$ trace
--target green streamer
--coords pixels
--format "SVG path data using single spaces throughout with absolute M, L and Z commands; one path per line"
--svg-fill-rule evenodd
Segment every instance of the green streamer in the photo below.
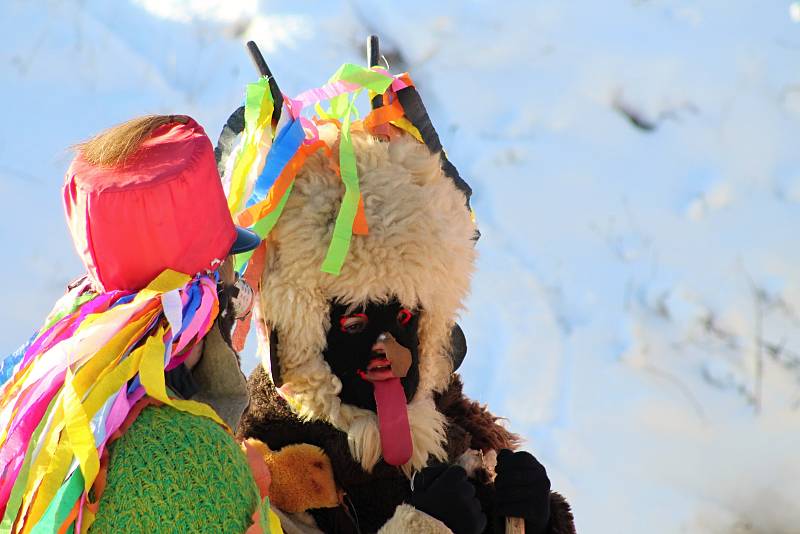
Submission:
M 10 534 L 21 505 L 28 480 L 34 451 L 39 442 L 39 438 L 49 418 L 49 416 L 56 403 L 54 399 L 50 404 L 40 422 L 31 437 L 24 461 L 13 486 L 0 527 L 0 534 Z
M 271 530 L 269 524 L 270 501 L 268 497 L 264 497 L 262 501 L 260 506 L 259 521 L 259 525 L 263 534 L 271 534 Z
M 45 331 L 66 316 L 73 313 L 85 303 L 97 296 L 97 294 L 91 291 L 87 291 L 77 297 L 50 316 L 46 322 L 40 333 Z
M 271 127 L 271 111 L 268 113 L 262 113 L 262 107 L 266 105 L 274 106 L 267 78 L 262 76 L 257 82 L 246 85 L 245 112 L 245 131 L 250 134 L 262 129 L 269 124 Z
M 362 88 L 381 94 L 385 92 L 394 80 L 390 77 L 360 65 L 346 63 L 339 68 L 328 82 L 333 82 L 341 80 L 345 81 L 358 85 Z
M 356 160 L 350 133 L 350 127 L 352 111 L 355 106 L 355 100 L 363 89 L 359 89 L 354 93 L 342 122 L 340 146 L 340 174 L 345 187 L 345 191 L 333 231 L 331 242 L 321 268 L 323 272 L 339 276 L 350 246 L 353 224 L 357 211 L 360 193 Z
M 84 479 L 80 469 L 76 468 L 66 483 L 60 487 L 53 500 L 48 506 L 40 521 L 35 525 L 31 531 L 32 534 L 49 534 L 57 532 L 81 496 L 84 490 Z
M 341 123 L 341 137 L 339 153 L 341 178 L 345 186 L 345 191 L 335 224 L 330 244 L 321 268 L 323 272 L 339 275 L 349 250 L 352 237 L 352 228 L 357 213 L 360 191 L 355 153 L 353 148 L 350 129 L 352 121 L 359 116 L 355 102 L 359 94 L 365 89 L 377 94 L 383 94 L 391 85 L 393 78 L 365 67 L 353 64 L 343 64 L 327 82 L 332 83 L 342 81 L 357 85 L 359 88 L 334 96 L 328 100 L 328 109 L 324 110 L 319 103 L 314 106 L 319 116 L 326 119 L 338 119 Z M 248 86 L 248 95 L 245 109 L 246 133 L 250 131 L 249 125 L 262 120 L 263 115 L 256 113 L 256 103 L 269 94 L 267 79 L 261 79 L 254 87 Z M 293 183 L 288 188 L 276 209 L 253 226 L 253 230 L 263 238 L 270 232 L 277 222 L 292 189 Z M 254 253 L 251 251 L 235 256 L 235 269 L 241 273 Z M 237 183 L 236 193 L 243 196 L 245 176 L 241 176 L 241 184 Z M 234 186 L 232 181 L 230 198 L 236 200 L 235 206 L 241 205 L 242 199 L 234 196 Z M 265 127 L 259 123 L 259 128 Z
M 252 229 L 257 234 L 263 239 L 273 228 L 277 222 L 291 193 L 294 182 L 288 186 L 284 195 L 275 209 L 262 219 L 256 222 Z M 235 255 L 234 267 L 236 271 L 241 273 L 243 269 L 254 253 L 254 250 Z

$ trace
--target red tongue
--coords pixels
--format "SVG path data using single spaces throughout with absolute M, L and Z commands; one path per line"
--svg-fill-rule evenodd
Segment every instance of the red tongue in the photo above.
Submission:
M 405 394 L 399 378 L 392 378 L 373 382 L 375 400 L 377 407 L 377 413 L 384 461 L 394 466 L 404 465 L 412 456 L 412 445 L 410 429 L 408 419 Z

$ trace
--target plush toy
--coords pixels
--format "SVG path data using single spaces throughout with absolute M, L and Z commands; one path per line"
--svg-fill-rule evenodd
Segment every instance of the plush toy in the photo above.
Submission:
M 266 444 L 256 439 L 250 438 L 245 441 L 246 446 L 257 451 L 267 466 L 269 475 L 268 493 L 272 504 L 280 510 L 291 513 L 300 513 L 312 509 L 331 508 L 341 505 L 341 495 L 335 484 L 330 459 L 321 448 L 307 444 L 297 444 L 285 446 L 277 452 L 270 450 Z
M 552 492 L 544 467 L 528 452 L 512 452 L 520 442 L 488 410 L 463 396 L 460 378 L 454 372 L 467 350 L 456 320 L 469 290 L 478 233 L 469 204 L 470 189 L 447 158 L 409 75 L 392 76 L 380 69 L 345 65 L 322 87 L 291 98 L 282 96 L 261 57 L 255 55 L 265 77 L 248 88 L 246 106 L 228 122 L 218 153 L 224 162 L 237 130 L 245 130 L 230 157 L 225 179 L 233 206 L 239 223 L 250 225 L 265 238 L 260 249 L 247 258 L 245 275 L 257 283 L 256 323 L 261 333 L 263 363 L 249 379 L 250 404 L 239 427 L 240 436 L 261 439 L 272 451 L 305 444 L 321 448 L 330 460 L 335 486 L 342 497 L 334 507 L 310 507 L 299 516 L 282 509 L 286 532 L 295 518 L 313 532 L 345 533 L 453 532 L 457 533 L 504 532 L 507 524 L 523 525 L 528 534 L 574 532 L 571 510 L 562 496 Z M 353 117 L 356 95 L 370 90 L 376 108 L 361 121 Z M 324 99 L 331 105 L 310 119 L 302 110 Z M 309 483 L 299 470 L 291 483 L 302 489 Z

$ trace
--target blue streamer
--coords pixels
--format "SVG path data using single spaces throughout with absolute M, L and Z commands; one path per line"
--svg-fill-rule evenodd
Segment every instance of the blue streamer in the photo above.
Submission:
M 183 323 L 178 334 L 179 335 L 183 332 L 190 323 L 200 306 L 202 298 L 202 291 L 197 284 L 193 284 L 189 287 L 188 292 L 189 298 L 183 310 Z
M 137 293 L 132 293 L 134 294 L 127 295 L 119 299 L 111 306 L 112 308 L 123 304 L 126 304 L 134 300 L 137 295 Z
M 264 167 L 255 184 L 253 192 L 245 205 L 249 207 L 263 200 L 288 162 L 295 154 L 305 139 L 305 132 L 299 120 L 295 120 L 286 124 L 276 137 L 268 153 Z
M 9 355 L 0 362 L 0 385 L 5 384 L 10 378 L 13 375 L 14 369 L 21 361 L 28 348 L 31 346 L 39 334 L 39 332 L 35 332 L 26 343 L 21 346 L 13 353 Z

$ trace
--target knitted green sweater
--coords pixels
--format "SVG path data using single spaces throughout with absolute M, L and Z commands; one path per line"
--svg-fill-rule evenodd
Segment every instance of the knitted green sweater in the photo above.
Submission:
M 242 533 L 252 524 L 251 517 L 259 502 L 259 493 L 251 474 L 246 458 L 230 435 L 211 420 L 180 411 L 168 406 L 149 406 L 142 411 L 125 434 L 110 445 L 106 488 L 101 497 L 96 520 L 90 529 L 93 534 L 118 533 Z

